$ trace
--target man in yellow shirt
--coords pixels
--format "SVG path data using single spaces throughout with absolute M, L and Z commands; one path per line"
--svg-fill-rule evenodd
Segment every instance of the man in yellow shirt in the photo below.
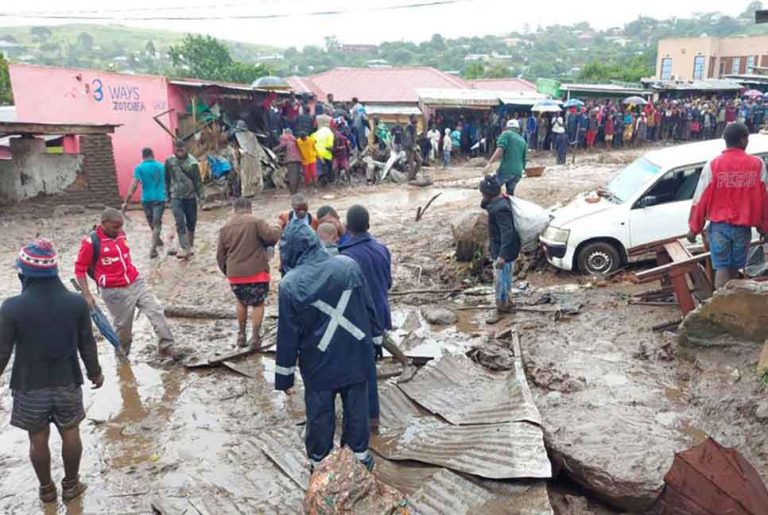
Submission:
M 334 178 L 333 176 L 332 161 L 333 158 L 332 151 L 334 143 L 334 138 L 333 131 L 328 127 L 322 127 L 316 131 L 313 136 L 316 142 L 317 154 L 321 161 L 323 168 L 322 174 L 325 178 L 325 183 L 333 182 Z
M 296 142 L 301 156 L 301 161 L 304 174 L 305 186 L 311 185 L 316 186 L 317 184 L 317 174 L 316 165 L 318 157 L 315 138 L 302 131 L 299 134 L 299 138 Z

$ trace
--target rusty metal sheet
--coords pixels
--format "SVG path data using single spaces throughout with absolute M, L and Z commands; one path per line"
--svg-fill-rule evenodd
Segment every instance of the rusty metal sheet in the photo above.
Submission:
M 410 399 L 405 394 L 395 383 L 390 382 L 388 383 L 379 385 L 380 409 L 380 426 L 388 428 L 406 428 L 413 418 L 429 415 L 427 411 L 421 408 Z
M 541 424 L 541 416 L 533 401 L 520 359 L 516 360 L 514 370 L 499 372 L 490 371 L 477 364 L 463 354 L 448 354 L 428 364 L 410 381 L 399 385 L 408 397 L 431 412 L 441 416 L 455 425 L 500 423 L 526 421 Z

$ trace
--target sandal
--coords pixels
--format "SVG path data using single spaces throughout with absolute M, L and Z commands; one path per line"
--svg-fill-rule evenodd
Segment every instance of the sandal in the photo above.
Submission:
M 87 485 L 79 480 L 79 476 L 72 480 L 63 479 L 62 483 L 62 500 L 67 501 L 73 500 L 83 494 L 87 490 Z
M 50 484 L 39 486 L 39 496 L 40 500 L 44 503 L 51 503 L 56 502 L 58 494 L 55 484 L 49 483 Z

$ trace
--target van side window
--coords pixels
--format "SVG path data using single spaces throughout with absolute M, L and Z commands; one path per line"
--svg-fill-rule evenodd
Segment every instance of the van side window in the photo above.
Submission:
M 697 167 L 683 168 L 667 172 L 638 202 L 635 206 L 635 208 L 647 207 L 674 202 L 687 201 L 693 198 L 703 166 L 695 166 Z

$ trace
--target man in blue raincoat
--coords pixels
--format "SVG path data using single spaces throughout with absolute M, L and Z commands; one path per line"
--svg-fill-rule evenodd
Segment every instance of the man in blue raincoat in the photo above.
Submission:
M 369 233 L 370 223 L 370 215 L 366 208 L 356 204 L 347 211 L 347 227 L 350 237 L 347 241 L 339 246 L 339 252 L 343 255 L 353 259 L 360 267 L 368 285 L 379 325 L 384 332 L 392 329 L 391 312 L 388 297 L 388 293 L 392 286 L 390 251 Z M 370 377 L 368 394 L 369 398 L 370 427 L 374 432 L 378 432 L 379 418 L 379 403 L 377 385 L 377 377 L 374 369 Z M 378 350 L 383 344 L 383 338 L 373 339 Z
M 344 423 L 341 443 L 350 447 L 357 458 L 371 470 L 374 460 L 368 451 L 369 436 L 368 415 L 368 382 L 375 367 L 373 339 L 380 337 L 382 333 L 365 278 L 356 262 L 345 256 L 330 257 L 324 250 L 315 232 L 305 224 L 289 224 L 283 233 L 280 250 L 283 264 L 288 272 L 280 283 L 275 388 L 292 395 L 297 360 L 304 384 L 307 422 L 305 445 L 313 468 L 332 451 L 335 426 L 334 400 L 337 394 L 342 398 Z

